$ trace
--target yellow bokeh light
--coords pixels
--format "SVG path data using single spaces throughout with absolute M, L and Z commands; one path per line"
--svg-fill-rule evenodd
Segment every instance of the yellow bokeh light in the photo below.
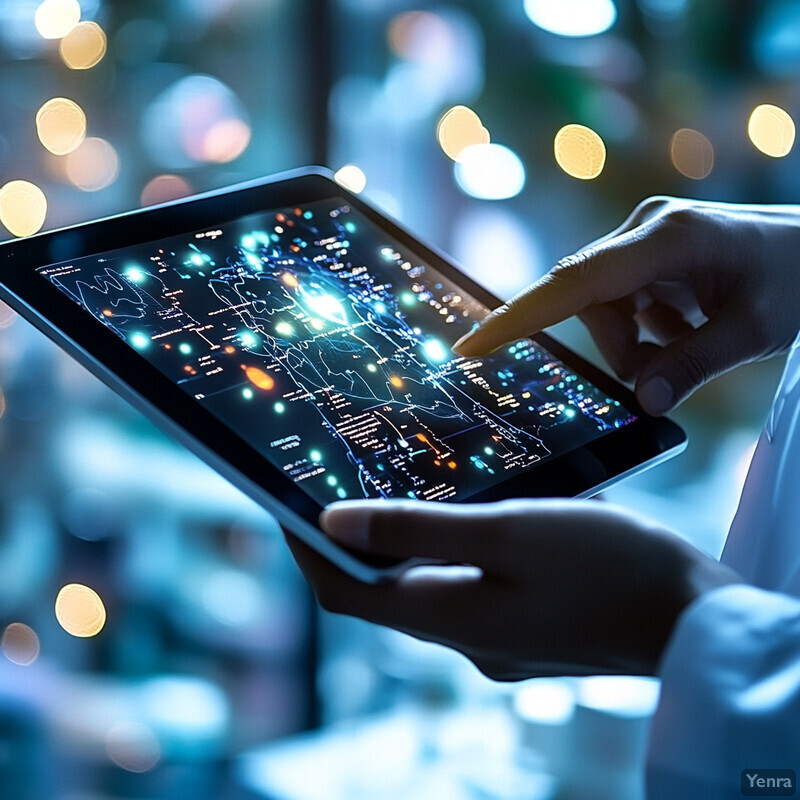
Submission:
M 583 180 L 590 180 L 596 178 L 602 173 L 606 159 L 606 149 L 602 138 L 594 131 L 586 126 L 575 124 L 571 124 L 562 128 L 556 135 L 554 145 L 555 158 L 561 169 L 572 177 Z
M 81 16 L 81 9 L 78 0 L 45 0 L 37 8 L 34 20 L 37 31 L 44 39 L 59 39 L 65 36 L 79 23 Z
M 67 157 L 66 164 L 67 177 L 72 183 L 83 191 L 90 192 L 98 191 L 108 186 L 115 181 L 119 173 L 119 159 L 116 151 L 110 143 L 103 139 L 95 137 L 86 139 L 81 146 Z
M 7 659 L 13 663 L 22 666 L 27 666 L 34 662 L 40 653 L 40 644 L 38 636 L 32 628 L 22 623 L 14 622 L 6 627 L 0 640 L 0 648 Z
M 55 155 L 65 155 L 72 152 L 81 145 L 85 138 L 87 125 L 85 113 L 78 104 L 71 100 L 61 97 L 56 97 L 43 104 L 36 114 L 36 125 L 38 137 L 45 148 Z
M 340 169 L 335 173 L 334 178 L 341 186 L 356 194 L 360 193 L 366 188 L 367 180 L 366 176 L 362 170 L 357 166 L 353 165 L 346 165 Z
M 32 235 L 41 229 L 44 223 L 47 211 L 47 200 L 42 190 L 34 184 L 24 180 L 14 180 L 4 185 L 0 190 L 0 222 L 13 235 L 19 237 Z
M 686 127 L 675 132 L 670 143 L 670 154 L 673 165 L 683 175 L 694 180 L 702 180 L 710 174 L 714 165 L 714 149 L 708 138 L 698 131 Z
M 461 153 L 469 146 L 490 143 L 490 133 L 483 125 L 477 113 L 465 106 L 461 105 L 452 108 L 445 113 L 440 120 L 437 127 L 437 138 L 442 149 L 452 160 L 457 161 Z
M 63 37 L 59 45 L 59 51 L 62 59 L 69 68 L 76 70 L 83 70 L 91 68 L 100 62 L 106 53 L 107 41 L 105 33 L 97 23 L 90 21 L 77 24 L 67 35 Z
M 65 586 L 59 591 L 55 603 L 55 612 L 57 620 L 63 629 L 73 636 L 83 638 L 95 636 L 102 630 L 106 621 L 106 611 L 101 598 L 94 590 L 82 584 L 73 583 Z
M 790 153 L 795 141 L 796 131 L 795 124 L 791 116 L 784 109 L 768 103 L 755 108 L 751 115 L 748 126 L 748 135 L 755 147 L 765 154 L 774 158 L 784 157 Z

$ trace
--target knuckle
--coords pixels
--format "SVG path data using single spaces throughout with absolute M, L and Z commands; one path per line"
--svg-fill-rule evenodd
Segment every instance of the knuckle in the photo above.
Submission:
M 632 215 L 632 219 L 639 221 L 660 213 L 672 203 L 676 200 L 674 198 L 664 195 L 651 196 L 642 201 L 636 206 Z
M 690 387 L 699 386 L 707 382 L 716 372 L 712 356 L 704 346 L 691 342 L 685 345 L 681 352 L 678 367 Z
M 579 293 L 585 297 L 584 306 L 594 305 L 597 301 L 593 288 L 594 284 L 593 276 L 603 270 L 607 257 L 607 251 L 601 247 L 591 247 L 561 259 L 545 278 L 551 285 L 555 284 L 572 293 Z

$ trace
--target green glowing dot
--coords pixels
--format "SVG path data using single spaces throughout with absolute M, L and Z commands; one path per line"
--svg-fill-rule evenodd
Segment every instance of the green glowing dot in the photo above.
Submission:
M 179 350 L 182 354 L 187 355 L 191 353 L 192 349 L 190 345 L 186 343 L 183 343 L 179 345 Z
M 322 460 L 322 454 L 317 450 L 313 450 L 310 454 L 310 458 L 313 462 L 318 463 Z
M 285 412 L 286 408 L 283 402 L 276 402 L 273 407 L 275 412 L 279 414 L 283 414 Z
M 366 369 L 370 372 L 374 373 L 378 370 L 375 364 L 368 364 Z
M 245 399 L 249 400 L 253 398 L 254 394 L 253 390 L 248 387 L 242 390 L 242 395 Z
M 337 478 L 331 475 L 326 478 L 328 485 L 333 486 L 335 486 L 338 482 Z
M 143 349 L 148 346 L 150 340 L 146 335 L 139 333 L 132 335 L 130 340 L 131 344 L 138 349 Z
M 293 332 L 293 327 L 285 322 L 279 322 L 275 327 L 275 332 L 284 335 L 291 335 Z
M 356 225 L 352 222 L 347 222 L 344 226 L 346 231 L 349 233 L 355 233 L 356 229 Z
M 409 306 L 413 305 L 417 303 L 416 297 L 413 293 L 409 292 L 404 292 L 401 296 L 401 301 L 404 305 Z
M 494 453 L 494 451 L 489 447 L 485 447 L 484 449 L 484 453 L 487 455 L 493 455 Z
M 338 497 L 343 499 L 346 498 L 347 494 L 345 489 L 341 487 L 339 487 L 336 493 Z

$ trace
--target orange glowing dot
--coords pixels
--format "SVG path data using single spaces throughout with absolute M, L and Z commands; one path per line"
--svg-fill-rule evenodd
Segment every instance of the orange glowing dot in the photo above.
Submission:
M 271 376 L 259 368 L 253 367 L 247 367 L 245 373 L 247 377 L 256 387 L 265 391 L 268 391 L 274 388 L 275 382 Z
M 290 246 L 290 248 L 291 250 L 296 253 L 299 253 L 301 249 L 298 245 L 294 244 Z
M 190 365 L 186 365 L 185 367 L 184 365 L 184 371 L 189 372 L 193 371 L 192 370 L 192 368 Z
M 276 216 L 277 221 L 281 222 L 285 222 L 286 218 L 284 214 L 280 213 Z
M 283 274 L 281 278 L 284 283 L 289 286 L 294 287 L 298 287 L 298 282 L 295 276 L 288 272 Z
M 301 216 L 303 212 L 302 211 L 300 208 L 295 208 L 294 210 L 294 214 L 297 216 Z
M 109 309 L 105 309 L 102 313 L 104 316 L 109 317 L 113 316 L 113 312 Z
M 427 438 L 424 434 L 418 433 L 417 435 L 416 433 L 416 438 L 420 441 L 424 443 L 428 443 L 428 439 Z
M 399 388 L 403 388 L 403 381 L 398 376 L 390 376 L 390 382 L 394 387 Z
M 172 349 L 172 346 L 170 344 L 166 344 L 165 343 L 164 348 L 168 350 Z
M 232 354 L 235 353 L 235 349 L 233 346 L 229 345 L 224 348 L 224 352 L 228 354 Z
M 440 467 L 442 462 L 438 459 L 436 459 L 434 462 L 435 465 Z
M 457 465 L 455 461 L 450 461 L 448 462 L 448 466 L 451 470 L 455 470 L 457 467 Z

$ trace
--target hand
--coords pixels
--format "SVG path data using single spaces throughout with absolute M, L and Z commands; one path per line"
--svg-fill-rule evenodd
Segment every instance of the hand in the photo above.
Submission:
M 359 551 L 402 559 L 420 556 L 478 568 L 470 570 L 443 566 L 411 571 L 373 586 L 350 577 L 294 537 L 287 537 L 297 560 L 323 606 L 331 611 L 360 617 L 463 652 L 482 672 L 499 681 L 546 675 L 614 673 L 653 674 L 680 611 L 706 590 L 738 580 L 736 574 L 664 529 L 607 504 L 566 500 L 518 500 L 486 505 L 458 505 L 409 501 L 347 501 L 331 505 L 321 516 L 321 526 L 337 542 Z
M 549 274 L 488 316 L 478 328 L 453 347 L 462 356 L 489 353 L 506 342 L 527 336 L 576 314 L 584 321 L 605 358 L 622 380 L 635 382 L 637 398 L 644 409 L 655 416 L 668 412 L 708 380 L 746 362 L 763 359 L 788 348 L 800 328 L 800 268 L 796 262 L 800 246 L 800 208 L 785 206 L 748 206 L 653 197 L 638 206 L 623 226 L 557 265 Z M 640 341 L 643 332 L 655 341 Z

